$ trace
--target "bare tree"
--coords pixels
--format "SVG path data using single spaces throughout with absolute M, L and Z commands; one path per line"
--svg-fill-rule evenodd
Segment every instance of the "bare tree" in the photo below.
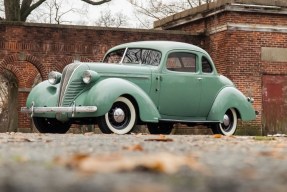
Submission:
M 128 24 L 127 20 L 128 20 L 127 16 L 120 12 L 114 13 L 116 14 L 112 14 L 110 10 L 105 10 L 100 12 L 100 17 L 94 22 L 96 26 L 109 27 L 117 27 L 115 28 L 126 26 Z
M 20 21 L 25 22 L 32 11 L 33 11 L 45 2 L 49 0 L 4 0 L 5 19 L 9 21 Z M 100 5 L 112 1 L 110 0 L 78 0 L 93 5 Z
M 0 130 L 1 132 L 5 132 L 9 130 L 7 130 L 8 124 L 8 90 L 7 81 L 4 77 L 0 75 Z
M 67 0 L 48 0 L 44 2 L 42 6 L 35 10 L 28 19 L 28 21 L 34 22 L 49 23 L 63 24 L 64 23 L 72 23 L 72 21 L 70 20 L 64 20 L 63 17 L 70 13 L 77 14 L 78 14 L 82 16 L 86 16 L 87 11 L 87 7 L 83 5 L 82 7 L 78 8 L 71 3 L 71 1 Z
M 18 83 L 15 76 L 10 72 L 6 70 L 5 70 L 0 77 L 0 101 L 1 107 L 0 105 L 1 111 L 0 115 L 1 129 L 0 129 L 2 132 L 11 131 L 17 131 L 18 124 L 18 120 L 17 115 L 18 114 L 17 109 L 18 86 Z
M 182 11 L 198 6 L 204 3 L 208 3 L 215 0 L 170 0 L 163 2 L 163 0 L 128 0 L 135 8 L 135 15 L 138 20 L 141 24 L 141 26 L 145 28 L 149 28 L 152 27 L 152 21 L 161 19 L 163 18 Z M 146 18 L 150 18 L 148 23 Z M 142 19 L 145 18 L 145 20 Z

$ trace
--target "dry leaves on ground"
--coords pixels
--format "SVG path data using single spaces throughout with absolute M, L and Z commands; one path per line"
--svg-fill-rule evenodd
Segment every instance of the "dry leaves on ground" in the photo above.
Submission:
M 220 134 L 215 134 L 214 133 L 213 138 L 221 138 L 224 137 Z
M 23 136 L 21 135 L 15 135 L 8 137 L 7 143 L 8 142 L 32 142 L 35 141 L 31 139 Z
M 257 154 L 260 156 L 268 157 L 272 158 L 282 160 L 286 159 L 286 153 L 283 151 L 277 148 L 275 148 L 272 150 L 262 151 Z
M 164 142 L 171 142 L 174 140 L 170 138 L 168 138 L 164 135 L 159 135 L 158 138 L 145 139 L 144 141 L 149 141 Z
M 128 146 L 124 146 L 123 148 L 124 150 L 133 151 L 142 151 L 145 149 L 139 144 L 135 144 L 137 145 Z
M 82 172 L 87 173 L 103 173 L 126 172 L 140 170 L 155 172 L 165 173 L 170 174 L 175 173 L 182 167 L 187 167 L 191 169 L 202 173 L 203 174 L 209 174 L 209 170 L 206 169 L 195 157 L 191 156 L 182 156 L 174 155 L 166 153 L 162 153 L 158 154 L 146 154 L 134 156 L 125 156 L 118 154 L 95 156 L 84 154 L 77 154 L 69 158 L 65 157 L 58 157 L 54 160 L 56 164 L 63 165 Z

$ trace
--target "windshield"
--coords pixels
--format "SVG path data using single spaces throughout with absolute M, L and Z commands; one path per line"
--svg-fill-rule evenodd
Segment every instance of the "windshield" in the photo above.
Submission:
M 121 49 L 111 52 L 105 57 L 104 62 L 109 63 L 131 64 L 140 64 L 157 66 L 160 64 L 161 56 L 161 52 L 160 52 L 156 50 L 139 48 L 128 48 L 126 49 Z

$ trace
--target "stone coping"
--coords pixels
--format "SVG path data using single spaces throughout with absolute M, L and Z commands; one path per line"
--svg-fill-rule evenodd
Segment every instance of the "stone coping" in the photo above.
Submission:
M 209 12 L 220 9 L 221 8 L 227 6 L 225 5 L 240 4 L 254 6 L 254 5 L 261 6 L 265 9 L 272 8 L 286 8 L 287 6 L 287 1 L 285 0 L 216 0 L 216 1 L 206 4 L 201 5 L 184 11 L 167 17 L 160 20 L 154 22 L 154 28 L 161 28 L 161 27 L 178 20 L 186 18 L 197 15 L 197 14 L 201 14 Z
M 181 35 L 193 35 L 195 36 L 199 34 L 195 32 L 187 32 L 183 31 L 171 30 L 166 31 L 157 29 L 143 29 L 127 28 L 123 28 L 103 27 L 91 26 L 77 25 L 73 25 L 53 24 L 39 23 L 19 22 L 4 21 L 0 21 L 0 27 L 4 25 L 9 26 L 14 26 L 33 27 L 45 28 L 64 29 L 77 29 L 82 30 L 80 29 L 86 30 L 105 31 L 113 31 L 122 32 L 141 33 L 159 33 Z

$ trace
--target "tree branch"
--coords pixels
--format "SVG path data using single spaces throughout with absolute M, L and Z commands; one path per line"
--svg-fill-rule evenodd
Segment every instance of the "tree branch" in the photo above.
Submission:
M 82 0 L 82 1 L 92 5 L 99 5 L 112 1 L 110 0 L 103 0 L 95 2 L 96 1 L 90 0 Z
M 26 21 L 27 18 L 33 10 L 40 6 L 42 3 L 46 1 L 47 0 L 40 0 L 38 1 L 32 5 L 30 6 L 25 10 L 22 10 L 21 8 L 20 19 L 22 21 Z M 29 1 L 31 0 L 27 0 Z

